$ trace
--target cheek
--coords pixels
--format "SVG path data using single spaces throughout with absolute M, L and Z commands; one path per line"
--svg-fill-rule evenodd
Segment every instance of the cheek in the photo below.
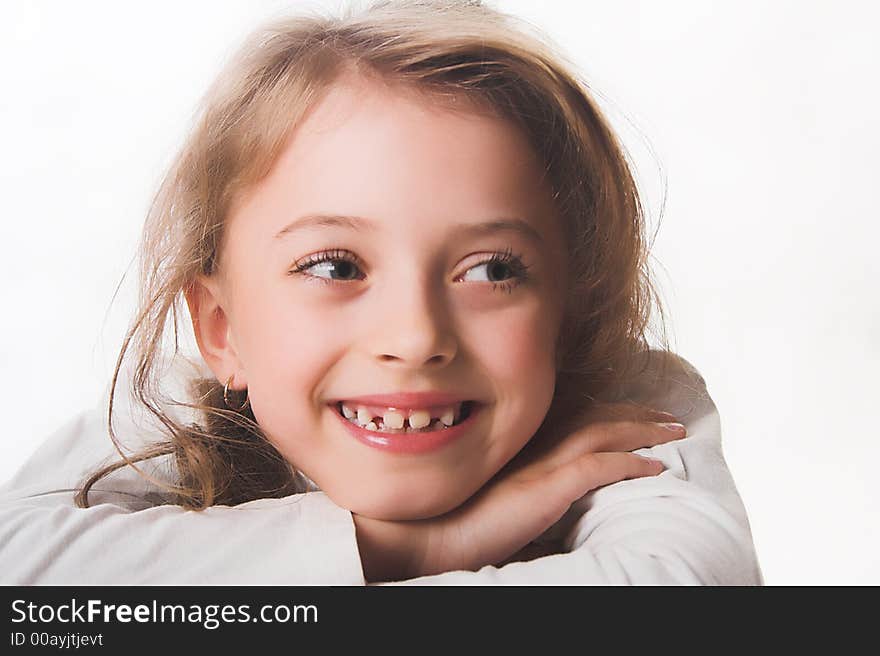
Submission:
M 289 299 L 286 305 L 265 297 L 252 300 L 243 314 L 249 318 L 241 339 L 240 354 L 244 366 L 255 415 L 263 426 L 271 432 L 278 431 L 293 424 L 304 426 L 318 410 L 313 397 L 328 369 L 344 347 L 346 332 L 340 322 L 319 312 L 308 311 L 305 304 Z
M 536 429 L 550 405 L 552 399 L 556 374 L 554 349 L 558 325 L 544 306 L 535 304 L 506 313 L 501 321 L 494 321 L 490 330 L 487 326 L 475 340 L 479 341 L 479 358 L 496 386 L 498 397 L 507 403 L 512 416 L 518 416 L 523 423 Z

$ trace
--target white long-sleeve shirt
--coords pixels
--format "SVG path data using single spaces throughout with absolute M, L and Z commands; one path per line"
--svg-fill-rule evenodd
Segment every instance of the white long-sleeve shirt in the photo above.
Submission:
M 127 466 L 99 482 L 90 494 L 93 507 L 81 510 L 72 502 L 76 487 L 100 460 L 117 459 L 105 426 L 106 394 L 98 408 L 82 413 L 49 437 L 12 479 L 0 488 L 0 584 L 147 584 L 364 585 L 352 515 L 318 490 L 276 499 L 262 499 L 234 506 L 215 506 L 199 512 L 168 504 L 163 491 Z M 688 427 L 688 438 L 635 451 L 662 460 L 668 469 L 658 476 L 618 482 L 585 495 L 541 539 L 562 539 L 565 553 L 471 571 L 456 571 L 391 583 L 458 585 L 509 584 L 698 584 L 747 585 L 763 583 L 747 517 L 722 453 L 719 415 L 700 375 L 684 360 L 679 358 L 663 380 L 650 368 L 626 391 L 625 398 L 674 414 Z M 128 442 L 126 430 L 148 441 L 152 435 L 133 419 L 124 417 L 115 427 L 123 442 Z M 142 467 L 156 476 L 164 476 L 162 458 Z

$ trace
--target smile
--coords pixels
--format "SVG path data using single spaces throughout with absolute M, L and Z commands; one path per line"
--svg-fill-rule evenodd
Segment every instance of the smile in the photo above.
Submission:
M 469 416 L 474 405 L 474 401 L 465 401 L 449 405 L 430 408 L 412 409 L 387 408 L 363 405 L 356 405 L 341 401 L 336 404 L 337 412 L 348 421 L 367 430 L 391 434 L 400 434 L 423 433 L 444 430 L 461 423 Z
M 362 406 L 355 410 L 343 402 L 337 402 L 329 406 L 349 434 L 365 445 L 390 453 L 417 454 L 435 451 L 457 440 L 471 430 L 485 405 L 474 401 L 466 401 L 454 405 L 451 419 L 448 413 L 449 407 L 444 407 L 442 416 L 438 411 L 442 408 L 402 410 L 393 408 L 378 408 Z M 424 423 L 427 414 L 430 423 Z M 346 412 L 352 416 L 347 418 Z

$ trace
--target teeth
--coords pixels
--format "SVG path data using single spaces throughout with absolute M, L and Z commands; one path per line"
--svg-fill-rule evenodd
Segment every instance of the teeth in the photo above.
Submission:
M 416 410 L 409 417 L 409 427 L 416 429 L 427 427 L 431 422 L 431 417 L 429 412 L 422 410 Z
M 407 418 L 407 410 L 386 409 L 381 416 L 375 416 L 373 411 L 363 405 L 356 410 L 340 401 L 341 412 L 345 418 L 371 431 L 383 431 L 387 430 L 397 432 L 442 430 L 454 425 L 457 417 L 460 419 L 460 412 L 461 404 L 457 404 L 443 408 L 439 418 L 432 419 L 430 411 L 425 409 L 411 410 Z
M 400 412 L 388 410 L 383 415 L 383 420 L 385 428 L 400 429 L 403 427 L 404 417 Z

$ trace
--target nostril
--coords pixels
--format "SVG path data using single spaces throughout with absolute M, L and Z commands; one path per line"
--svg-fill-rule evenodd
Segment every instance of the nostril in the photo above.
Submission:
M 380 360 L 387 361 L 402 360 L 406 359 L 393 355 L 388 354 L 384 354 L 380 356 Z M 424 362 L 429 363 L 441 362 L 445 360 L 445 356 L 441 355 L 436 355 L 429 358 Z

